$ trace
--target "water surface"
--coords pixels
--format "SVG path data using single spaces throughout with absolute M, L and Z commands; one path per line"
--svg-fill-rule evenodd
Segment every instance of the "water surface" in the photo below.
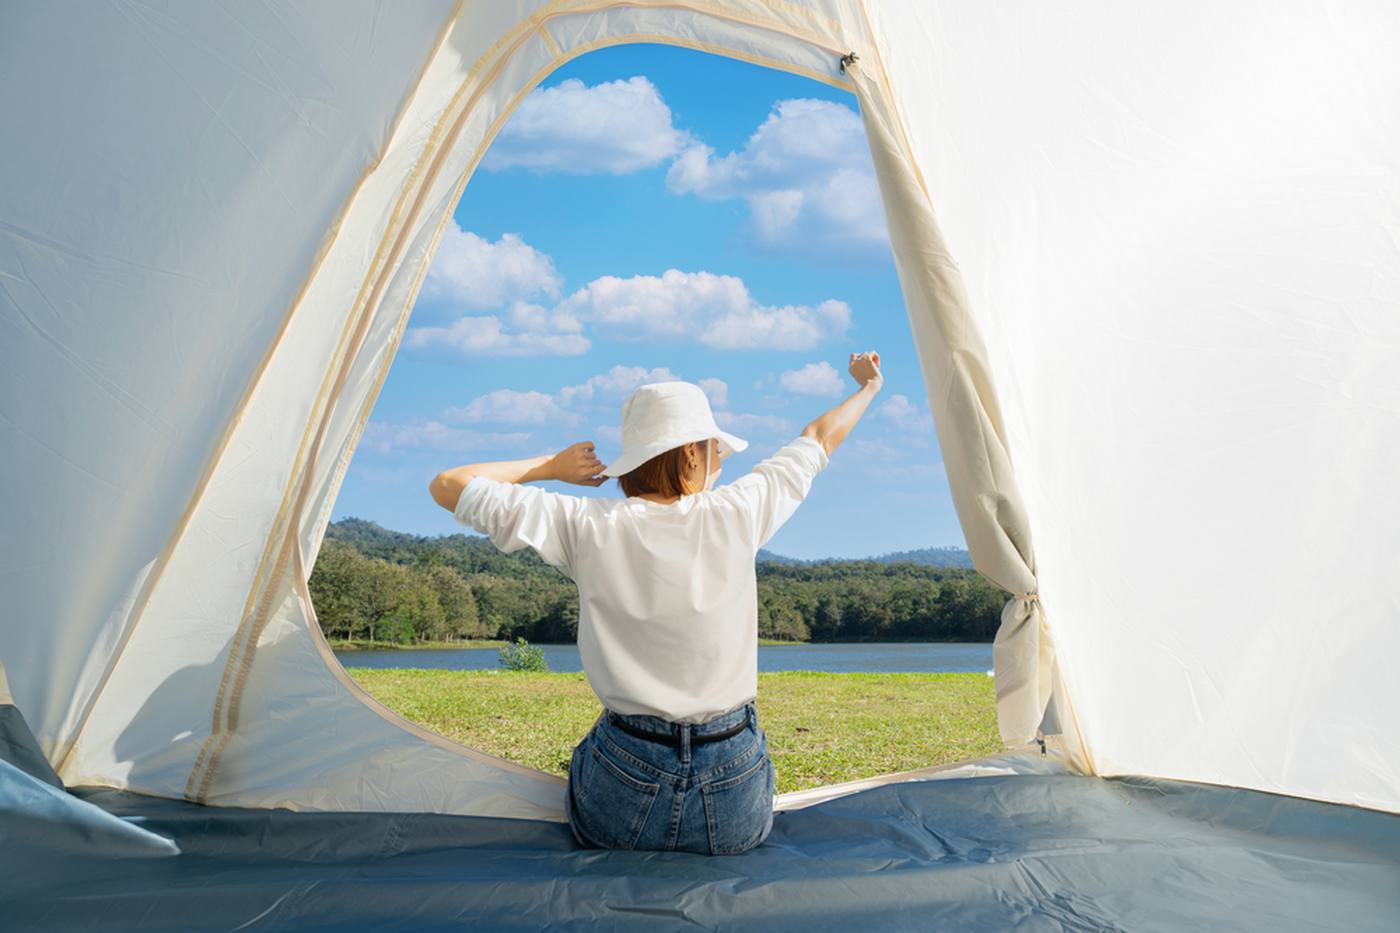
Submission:
M 802 670 L 844 673 L 865 672 L 984 672 L 992 669 L 992 645 L 988 643 L 823 643 L 792 645 L 760 646 L 758 650 L 758 669 L 763 672 Z M 346 667 L 469 670 L 495 669 L 499 667 L 499 651 L 495 648 L 465 648 L 440 650 L 374 650 L 337 652 L 337 656 Z M 573 645 L 540 645 L 551 671 L 577 672 L 582 670 L 577 647 Z

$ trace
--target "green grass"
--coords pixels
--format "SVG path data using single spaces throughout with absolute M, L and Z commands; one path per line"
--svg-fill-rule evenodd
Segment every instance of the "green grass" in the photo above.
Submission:
M 786 672 L 759 674 L 758 710 L 777 772 L 779 792 L 787 792 L 903 770 L 949 763 L 1000 751 L 992 679 L 983 674 L 846 674 Z M 504 671 L 450 671 L 348 668 L 350 675 L 374 696 L 405 717 L 457 741 L 556 774 L 565 775 L 572 748 L 591 726 L 601 709 L 581 673 L 523 673 Z

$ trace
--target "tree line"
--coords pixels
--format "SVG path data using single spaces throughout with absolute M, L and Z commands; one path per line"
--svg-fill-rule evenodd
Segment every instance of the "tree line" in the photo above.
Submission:
M 319 622 L 327 639 L 385 641 L 407 644 L 429 641 L 524 638 L 540 643 L 571 643 L 576 639 L 578 620 L 577 592 L 573 582 L 529 549 L 502 555 L 485 537 L 461 534 L 426 538 L 392 531 L 353 517 L 330 525 L 308 583 Z M 760 559 L 757 564 L 760 637 L 796 641 L 991 641 L 1008 594 L 973 570 L 886 559 L 797 562 Z

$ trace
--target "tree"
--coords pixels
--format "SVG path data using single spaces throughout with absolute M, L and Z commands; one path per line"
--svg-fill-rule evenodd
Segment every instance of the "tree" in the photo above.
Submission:
M 441 563 L 429 566 L 422 574 L 436 594 L 442 612 L 440 624 L 425 634 L 428 638 L 440 640 L 475 638 L 483 636 L 477 603 L 471 587 L 459 573 Z

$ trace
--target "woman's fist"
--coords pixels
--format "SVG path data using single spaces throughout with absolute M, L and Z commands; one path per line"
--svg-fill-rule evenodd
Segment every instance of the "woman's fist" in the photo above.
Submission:
M 597 459 L 593 442 L 589 441 L 582 441 L 571 445 L 554 456 L 551 462 L 551 473 L 553 478 L 578 485 L 599 486 L 606 482 L 607 477 L 599 475 L 606 466 Z
M 862 387 L 873 382 L 877 390 L 883 385 L 883 378 L 879 366 L 879 354 L 873 350 L 862 353 L 854 353 L 850 354 L 849 370 L 850 374 Z

